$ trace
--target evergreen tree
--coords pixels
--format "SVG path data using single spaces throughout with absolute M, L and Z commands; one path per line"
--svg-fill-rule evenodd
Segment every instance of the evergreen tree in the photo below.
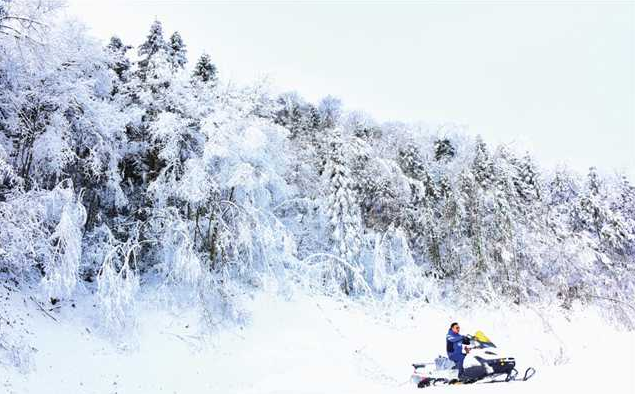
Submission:
M 146 75 L 146 70 L 153 56 L 158 53 L 162 52 L 167 54 L 168 48 L 163 36 L 163 30 L 161 22 L 155 20 L 151 26 L 150 31 L 145 40 L 139 47 L 138 54 L 141 59 L 139 61 L 139 68 L 141 79 L 145 81 Z
M 193 73 L 193 78 L 204 83 L 214 83 L 217 79 L 217 69 L 215 65 L 211 62 L 211 57 L 207 54 L 203 54 L 199 59 L 196 64 Z
M 170 61 L 174 68 L 183 68 L 187 62 L 187 52 L 186 47 L 181 36 L 177 31 L 172 34 L 170 38 L 169 45 L 169 55 Z
M 574 201 L 578 194 L 576 182 L 569 173 L 563 170 L 559 169 L 555 173 L 548 187 L 549 193 L 549 200 L 548 202 L 550 206 L 555 206 L 564 204 L 568 204 L 573 201 Z
M 631 221 L 635 221 L 635 186 L 631 184 L 629 180 L 625 175 L 621 175 L 619 181 L 618 185 L 617 190 L 618 197 L 614 203 L 614 210 L 618 211 L 626 218 L 630 218 Z
M 476 181 L 483 189 L 491 188 L 494 180 L 494 173 L 493 162 L 490 156 L 487 146 L 480 136 L 477 136 L 475 144 L 475 153 L 474 160 L 472 164 L 472 170 Z
M 126 128 L 131 147 L 124 158 L 122 165 L 125 181 L 123 189 L 133 210 L 141 218 L 146 219 L 141 207 L 153 204 L 163 205 L 166 201 L 157 201 L 150 193 L 155 193 L 157 186 L 156 180 L 161 177 L 160 183 L 169 183 L 164 177 L 180 175 L 185 157 L 182 157 L 182 148 L 185 141 L 184 136 L 190 130 L 187 126 L 191 119 L 187 120 L 186 99 L 198 97 L 190 90 L 189 80 L 184 86 L 182 76 L 182 69 L 174 67 L 169 49 L 163 38 L 162 26 L 159 21 L 154 21 L 146 40 L 139 48 L 139 72 L 136 78 L 127 84 L 127 89 L 134 93 L 134 101 L 141 113 L 140 122 Z M 163 173 L 170 168 L 170 174 Z
M 125 82 L 127 81 L 127 74 L 131 66 L 131 61 L 126 57 L 126 52 L 133 47 L 126 45 L 124 45 L 120 38 L 116 36 L 111 37 L 111 38 L 107 48 L 112 57 L 110 65 L 113 70 L 116 74 L 120 81 Z
M 440 232 L 438 228 L 437 211 L 437 207 L 434 199 L 435 195 L 431 194 L 426 186 L 426 182 L 422 181 L 410 180 L 411 196 L 408 206 L 405 210 L 405 221 L 404 226 L 408 232 L 412 245 L 419 253 L 424 258 L 420 259 L 432 263 L 434 270 L 438 273 L 443 271 L 441 256 L 441 239 Z
M 326 201 L 332 240 L 339 256 L 350 262 L 355 262 L 360 250 L 360 240 L 361 224 L 359 208 L 357 202 L 345 151 L 346 147 L 342 138 L 340 129 L 336 129 L 329 134 L 329 144 L 331 150 L 324 173 L 327 181 L 328 189 Z
M 585 193 L 579 198 L 576 213 L 577 214 L 576 227 L 583 230 L 588 230 L 595 234 L 599 240 L 601 237 L 601 232 L 603 217 L 602 197 L 600 194 L 600 184 L 598 175 L 595 167 L 591 167 L 587 176 L 587 180 L 586 184 Z
M 618 196 L 613 206 L 613 211 L 617 213 L 624 220 L 624 224 L 629 234 L 631 239 L 629 243 L 630 253 L 631 256 L 635 256 L 635 186 L 633 186 L 625 175 L 621 175 L 617 188 L 617 192 Z
M 465 220 L 465 212 L 460 200 L 460 194 L 455 191 L 449 177 L 445 175 L 441 178 L 440 185 L 440 192 L 442 196 L 441 205 L 439 209 L 440 214 L 439 219 L 439 229 L 441 241 L 440 250 L 441 264 L 440 262 L 441 271 L 445 277 L 455 278 L 461 274 L 462 266 L 461 262 L 465 259 L 466 250 L 469 250 L 469 245 L 465 241 L 463 224 Z
M 465 218 L 464 222 L 465 234 L 471 245 L 471 250 L 469 254 L 469 259 L 473 260 L 473 264 L 475 268 L 475 273 L 479 273 L 484 271 L 486 267 L 486 239 L 483 226 L 485 213 L 484 204 L 483 192 L 480 184 L 476 182 L 473 172 L 467 169 L 465 169 L 459 173 L 458 179 L 460 194 L 460 205 L 465 209 Z
M 444 160 L 448 161 L 452 159 L 455 155 L 455 148 L 451 142 L 447 137 L 442 139 L 437 139 L 434 144 L 435 154 L 435 160 L 438 161 Z
M 516 166 L 517 170 L 513 180 L 518 194 L 525 202 L 529 203 L 541 199 L 541 184 L 539 174 L 531 156 L 527 152 Z
M 516 303 L 520 301 L 519 269 L 518 248 L 517 244 L 522 240 L 522 225 L 529 218 L 520 219 L 524 210 L 524 202 L 519 199 L 517 195 L 514 179 L 518 177 L 517 168 L 514 164 L 518 161 L 504 146 L 499 146 L 494 167 L 494 189 L 490 192 L 488 200 L 492 202 L 490 213 L 491 220 L 487 220 L 485 225 L 488 239 L 492 241 L 487 244 L 488 252 L 493 264 L 493 269 L 491 281 L 500 286 L 500 292 L 506 296 L 512 297 Z
M 307 107 L 307 103 L 295 92 L 289 92 L 280 95 L 277 100 L 280 109 L 277 111 L 275 121 L 279 124 L 287 128 L 290 132 L 290 138 L 293 139 L 300 137 L 305 133 L 306 124 L 303 122 L 305 109 Z
M 562 169 L 558 169 L 555 173 L 551 181 L 547 184 L 545 198 L 546 224 L 551 233 L 550 235 L 554 235 L 559 242 L 572 236 L 575 224 L 574 219 L 574 211 L 575 203 L 578 194 L 576 180 L 567 172 Z
M 131 63 L 126 54 L 128 50 L 133 47 L 126 45 L 125 46 L 119 37 L 113 36 L 106 48 L 106 50 L 110 57 L 109 66 L 115 73 L 117 77 L 117 79 L 113 81 L 112 95 L 119 93 L 124 93 L 125 85 L 130 81 Z
M 419 147 L 413 143 L 408 143 L 399 149 L 397 159 L 399 165 L 405 175 L 414 179 L 421 180 L 424 178 L 425 168 L 424 160 L 421 154 Z
M 605 244 L 605 248 L 607 247 L 619 253 L 623 253 L 624 249 L 633 238 L 628 225 L 620 213 L 612 210 L 607 200 L 602 183 L 595 167 L 590 167 L 588 175 L 586 189 L 586 193 L 579 199 L 577 209 L 577 217 L 583 230 L 589 231 L 596 236 L 599 241 Z

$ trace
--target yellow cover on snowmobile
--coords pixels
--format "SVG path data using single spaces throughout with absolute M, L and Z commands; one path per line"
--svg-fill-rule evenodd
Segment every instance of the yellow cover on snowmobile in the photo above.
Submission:
M 473 338 L 482 343 L 489 344 L 493 345 L 493 344 L 489 338 L 481 331 L 477 331 L 474 335 Z

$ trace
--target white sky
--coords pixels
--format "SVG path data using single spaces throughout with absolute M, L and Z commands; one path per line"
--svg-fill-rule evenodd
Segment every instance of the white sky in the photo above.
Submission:
M 267 74 L 280 90 L 296 90 L 311 102 L 329 94 L 340 97 L 348 109 L 363 109 L 379 120 L 425 121 L 429 123 L 451 123 L 468 126 L 468 133 L 483 135 L 486 141 L 514 143 L 529 148 L 546 167 L 564 163 L 583 173 L 592 164 L 606 171 L 624 170 L 635 180 L 635 2 L 609 3 L 518 3 L 484 2 L 372 4 L 356 3 L 262 3 L 220 4 L 207 1 L 104 1 L 70 0 L 67 12 L 85 22 L 96 36 L 105 40 L 115 33 L 135 47 L 142 43 L 155 17 L 163 23 L 166 36 L 178 29 L 188 47 L 191 62 L 204 51 L 210 54 L 225 78 L 244 83 Z

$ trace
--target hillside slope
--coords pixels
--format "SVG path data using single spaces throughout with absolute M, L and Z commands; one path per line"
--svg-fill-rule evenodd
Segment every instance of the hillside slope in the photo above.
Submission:
M 451 312 L 451 309 L 414 304 L 403 306 L 389 316 L 378 314 L 372 307 L 340 302 L 326 297 L 309 296 L 299 292 L 288 298 L 266 291 L 246 297 L 250 317 L 245 325 L 219 325 L 213 335 L 203 334 L 194 308 L 176 314 L 157 308 L 149 301 L 143 306 L 136 335 L 117 345 L 104 339 L 95 323 L 93 308 L 90 302 L 82 301 L 72 308 L 71 300 L 45 315 L 28 296 L 4 290 L 3 307 L 9 307 L 13 316 L 24 321 L 24 326 L 10 328 L 9 334 L 23 332 L 23 342 L 35 348 L 25 366 L 27 373 L 7 364 L 0 365 L 0 385 L 9 393 L 288 393 L 420 393 L 409 381 L 412 362 L 429 360 L 444 352 L 443 335 L 450 320 L 459 320 L 467 331 L 481 329 L 518 359 L 520 368 L 534 366 L 539 371 L 531 381 L 492 385 L 451 386 L 428 389 L 434 392 L 517 393 L 553 392 L 557 387 L 572 392 L 588 392 L 593 389 L 609 390 L 613 393 L 632 393 L 635 387 L 632 372 L 635 368 L 635 335 L 613 332 L 588 313 L 570 320 L 549 316 L 549 323 L 530 310 L 501 312 L 485 311 L 481 313 Z M 5 332 L 5 340 L 16 339 Z M 615 346 L 623 350 L 616 355 Z

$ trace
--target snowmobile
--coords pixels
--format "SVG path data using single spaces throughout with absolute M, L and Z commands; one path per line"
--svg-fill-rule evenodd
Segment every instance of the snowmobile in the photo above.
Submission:
M 466 355 L 463 365 L 463 374 L 459 377 L 458 368 L 453 361 L 446 357 L 438 356 L 433 363 L 412 364 L 414 371 L 411 380 L 420 388 L 437 385 L 446 384 L 486 383 L 507 382 L 517 380 L 527 381 L 535 374 L 535 369 L 530 367 L 526 369 L 522 378 L 518 378 L 518 372 L 515 367 L 515 359 L 501 354 L 498 349 L 484 333 L 479 331 L 474 335 L 465 337 L 469 340 L 463 344 L 463 351 Z

